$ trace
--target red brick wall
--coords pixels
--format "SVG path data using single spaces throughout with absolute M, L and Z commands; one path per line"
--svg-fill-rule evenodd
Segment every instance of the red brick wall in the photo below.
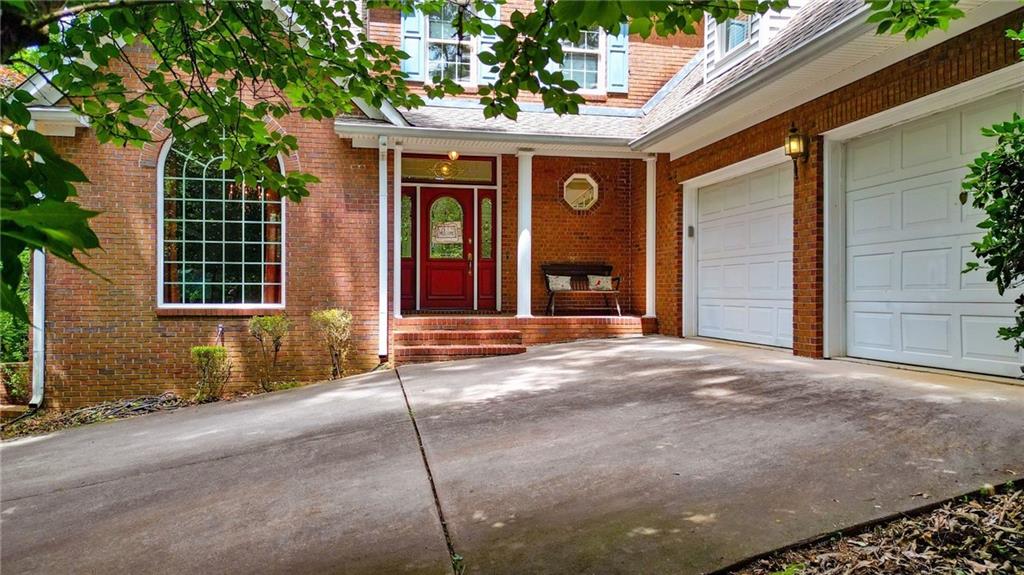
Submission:
M 51 258 L 48 264 L 47 292 L 47 393 L 50 407 L 71 407 L 110 398 L 174 390 L 187 394 L 194 377 L 189 362 L 190 346 L 215 343 L 218 324 L 225 327 L 225 341 L 235 365 L 231 385 L 235 390 L 252 386 L 255 341 L 247 332 L 247 317 L 226 315 L 196 316 L 156 309 L 156 170 L 149 151 L 97 144 L 91 132 L 81 129 L 75 138 L 56 138 L 60 152 L 83 168 L 92 183 L 78 187 L 83 206 L 104 212 L 93 221 L 103 248 L 85 260 L 99 273 L 98 277 Z M 306 381 L 329 376 L 329 358 L 322 352 L 308 321 L 309 312 L 318 307 L 341 306 L 350 309 L 356 318 L 354 369 L 366 369 L 377 364 L 377 167 L 376 150 L 357 150 L 334 134 L 331 120 L 317 123 L 288 117 L 282 123 L 287 132 L 302 134 L 297 166 L 318 176 L 322 182 L 311 186 L 311 195 L 299 204 L 286 204 L 287 313 L 295 325 L 281 352 L 280 378 Z
M 589 95 L 586 102 L 591 105 L 639 108 L 698 52 L 703 42 L 703 28 L 699 27 L 693 35 L 681 34 L 666 38 L 653 35 L 645 40 L 634 34 L 630 39 L 629 56 L 630 73 L 628 94 Z M 400 46 L 401 28 L 399 11 L 384 9 L 371 9 L 367 18 L 368 36 L 373 41 L 396 46 Z M 507 23 L 515 9 L 525 13 L 533 11 L 534 3 L 530 0 L 511 0 L 501 7 L 501 19 Z M 523 93 L 520 102 L 540 102 L 540 97 Z M 476 99 L 475 90 L 471 88 L 458 97 Z M 414 88 L 422 94 L 422 88 L 417 83 Z
M 800 164 L 794 195 L 794 353 L 817 358 L 823 356 L 823 187 L 824 177 L 820 134 L 827 131 L 997 70 L 1018 61 L 1016 51 L 1019 46 L 1005 37 L 1005 29 L 1020 28 L 1024 18 L 1024 8 L 976 28 L 871 75 L 707 146 L 667 164 L 666 179 L 659 176 L 658 207 L 658 314 L 661 333 L 679 335 L 681 306 L 675 296 L 681 284 L 681 191 L 678 183 L 779 147 L 792 122 L 812 136 L 810 161 Z
M 630 310 L 634 292 L 635 255 L 630 250 L 635 241 L 633 209 L 636 184 L 638 178 L 642 203 L 644 163 L 640 160 L 535 156 L 533 160 L 532 222 L 533 236 L 531 291 L 533 314 L 543 314 L 548 297 L 541 276 L 540 265 L 547 263 L 570 262 L 602 262 L 613 266 L 613 274 L 622 277 L 620 301 L 624 313 Z M 518 159 L 513 155 L 502 156 L 502 298 L 504 311 L 514 311 L 516 305 L 517 213 Z M 590 210 L 578 212 L 570 208 L 563 200 L 563 183 L 575 173 L 586 173 L 598 181 L 599 200 Z M 560 298 L 557 304 L 559 310 L 595 310 L 603 307 L 602 298 L 579 294 Z

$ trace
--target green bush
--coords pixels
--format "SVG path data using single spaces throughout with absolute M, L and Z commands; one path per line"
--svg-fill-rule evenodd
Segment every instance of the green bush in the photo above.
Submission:
M 260 387 L 265 391 L 273 391 L 274 387 L 272 381 L 277 365 L 279 352 L 285 337 L 291 328 L 291 322 L 283 315 L 255 316 L 250 319 L 249 326 L 250 333 L 256 338 L 260 345 L 260 355 L 257 362 L 257 376 Z
M 6 311 L 0 310 L 0 363 L 28 361 L 29 349 L 29 324 L 17 318 Z M 27 250 L 20 255 L 23 271 L 23 277 L 18 286 L 17 295 L 27 309 L 30 295 L 29 264 L 31 252 Z
M 0 377 L 6 390 L 7 397 L 15 404 L 23 403 L 28 400 L 29 394 L 29 388 L 27 371 L 28 363 L 16 363 L 14 364 L 6 364 L 0 365 Z
M 982 130 L 983 135 L 998 139 L 994 149 L 984 152 L 969 166 L 970 173 L 965 177 L 960 200 L 984 211 L 987 217 L 977 225 L 986 233 L 980 240 L 972 243 L 972 250 L 981 262 L 969 262 L 964 272 L 987 268 L 986 279 L 994 283 L 1000 295 L 1024 287 L 1024 119 L 1015 112 L 1012 119 Z M 999 337 L 1013 342 L 1018 353 L 1024 346 L 1024 292 L 1015 297 L 1015 324 L 998 329 Z M 1020 31 L 1008 30 L 1007 37 L 1024 44 L 1024 27 Z M 1018 52 L 1024 59 L 1024 46 Z
M 231 369 L 231 363 L 227 356 L 227 349 L 221 346 L 193 346 L 191 350 L 191 359 L 199 378 L 196 384 L 194 400 L 200 403 L 215 401 L 220 398 L 223 389 L 230 377 Z
M 331 377 L 338 378 L 344 376 L 346 363 L 351 350 L 351 335 L 353 318 L 350 312 L 343 309 L 334 308 L 315 311 L 311 314 L 311 321 L 314 327 L 318 331 L 330 354 L 332 368 Z

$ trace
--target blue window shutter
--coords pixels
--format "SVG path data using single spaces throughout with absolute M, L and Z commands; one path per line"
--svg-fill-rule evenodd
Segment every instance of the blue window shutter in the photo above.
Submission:
M 607 92 L 624 93 L 628 92 L 628 78 L 629 70 L 628 51 L 629 39 L 627 26 L 623 24 L 620 28 L 620 34 L 613 36 L 608 34 L 607 43 Z
M 491 66 L 486 65 L 478 61 L 478 84 L 487 84 L 496 80 L 498 73 L 491 71 Z M 493 34 L 482 34 L 479 39 L 479 52 L 491 51 L 491 47 L 497 40 L 497 35 Z M 488 16 L 485 11 L 480 13 L 480 17 L 482 21 L 492 26 L 496 26 L 500 24 L 500 5 L 494 3 L 495 12 L 494 16 Z
M 425 20 L 421 11 L 417 10 L 412 13 L 402 13 L 401 24 L 401 49 L 411 57 L 402 62 L 402 71 L 408 74 L 408 79 L 414 81 L 423 81 L 425 76 L 424 47 L 424 24 Z

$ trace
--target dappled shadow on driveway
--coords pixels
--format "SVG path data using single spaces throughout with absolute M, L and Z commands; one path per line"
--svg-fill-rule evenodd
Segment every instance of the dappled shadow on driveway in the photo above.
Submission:
M 412 403 L 457 550 L 466 557 L 471 573 L 698 572 L 720 567 L 745 556 L 960 493 L 1024 472 L 1024 388 L 966 379 L 841 362 L 806 360 L 787 353 L 695 340 L 649 337 L 541 346 L 519 356 L 399 368 Z

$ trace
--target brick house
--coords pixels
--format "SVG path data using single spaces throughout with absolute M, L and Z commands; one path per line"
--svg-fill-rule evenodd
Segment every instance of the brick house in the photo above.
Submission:
M 519 352 L 527 344 L 644 333 L 715 338 L 780 347 L 811 358 L 852 357 L 1001 376 L 1015 375 L 1023 358 L 995 336 L 995 328 L 1010 321 L 1013 305 L 977 275 L 960 275 L 978 216 L 955 201 L 963 166 L 987 144 L 977 130 L 1024 108 L 1024 68 L 1003 31 L 1024 21 L 1024 10 L 1010 2 L 961 1 L 967 17 L 919 42 L 875 35 L 859 0 L 810 0 L 761 17 L 706 23 L 699 35 L 647 40 L 595 32 L 569 48 L 564 71 L 579 81 L 588 103 L 577 117 L 557 117 L 527 99 L 518 121 L 484 120 L 472 92 L 490 73 L 473 58 L 447 63 L 436 58 L 450 48 L 472 54 L 487 38 L 458 46 L 436 21 L 381 9 L 368 13 L 368 35 L 414 54 L 404 67 L 414 82 L 441 72 L 467 85 L 467 94 L 411 110 L 362 106 L 361 113 L 321 122 L 286 117 L 271 128 L 299 136 L 301 149 L 294 157 L 278 159 L 283 170 L 302 169 L 321 178 L 299 205 L 235 187 L 224 173 L 165 138 L 142 150 L 98 146 L 92 134 L 37 78 L 26 83 L 38 95 L 33 119 L 67 157 L 85 168 L 91 182 L 79 189 L 83 205 L 104 212 L 93 221 L 104 249 L 88 261 L 109 282 L 51 259 L 35 261 L 36 317 L 45 319 L 45 332 L 36 334 L 37 386 L 44 373 L 47 404 L 68 407 L 120 396 L 189 388 L 189 347 L 222 341 L 233 354 L 236 387 L 252 386 L 254 343 L 245 326 L 251 315 L 286 312 L 296 324 L 282 352 L 282 373 L 299 380 L 326 378 L 330 367 L 307 321 L 311 310 L 345 306 L 357 318 L 354 369 L 370 369 L 386 358 L 400 362 Z M 542 265 L 603 263 L 617 276 L 621 316 L 607 306 L 607 294 L 556 294 L 556 315 L 549 316 L 547 280 Z M 791 127 L 806 137 L 808 155 L 793 162 L 781 147 Z M 532 4 L 517 1 L 501 6 L 500 19 Z

